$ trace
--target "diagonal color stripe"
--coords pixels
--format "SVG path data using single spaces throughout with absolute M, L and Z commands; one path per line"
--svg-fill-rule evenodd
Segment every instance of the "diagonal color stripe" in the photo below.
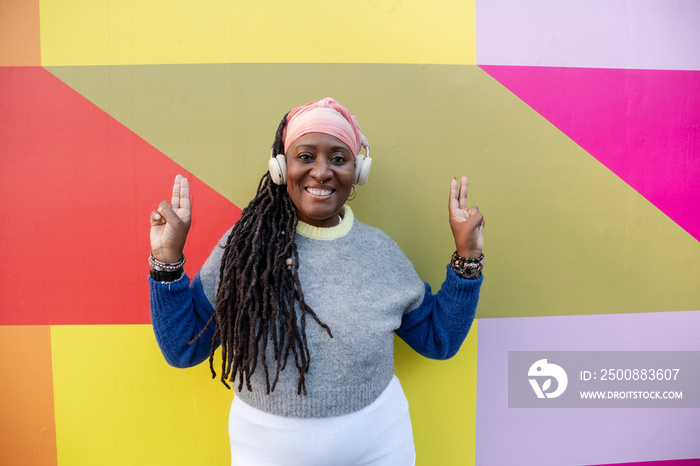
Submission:
M 601 464 L 599 465 L 585 465 L 588 466 L 700 466 L 700 458 L 696 458 L 694 459 L 683 459 L 663 461 L 648 461 L 629 463 Z
M 183 170 L 161 153 L 42 68 L 21 68 L 0 68 L 0 115 L 4 116 L 0 129 L 0 149 L 3 165 L 0 175 L 0 217 L 4 219 L 0 231 L 0 281 L 13 284 L 2 292 L 0 324 L 150 323 L 148 296 L 149 215 L 162 199 L 169 199 L 174 174 Z M 194 178 L 193 189 L 195 201 L 193 226 L 185 253 L 190 257 L 186 270 L 196 271 L 207 256 L 212 246 L 239 216 L 239 210 L 228 201 Z
M 620 70 L 531 67 L 505 67 L 483 66 L 485 70 L 650 201 L 697 239 L 700 240 L 700 132 L 700 72 L 684 71 Z
M 479 317 L 664 311 L 696 309 L 700 298 L 700 244 L 565 135 L 476 66 L 237 64 L 103 67 L 54 67 L 49 70 L 167 155 L 240 206 L 248 202 L 265 167 L 274 133 L 282 115 L 295 105 L 331 95 L 352 109 L 372 146 L 372 177 L 351 203 L 359 219 L 389 233 L 405 251 L 423 279 L 438 288 L 454 246 L 445 212 L 450 177 L 466 174 L 470 177 L 470 201 L 480 207 L 487 217 L 486 237 L 487 273 Z M 649 264 L 663 264 L 663 274 L 649 268 Z

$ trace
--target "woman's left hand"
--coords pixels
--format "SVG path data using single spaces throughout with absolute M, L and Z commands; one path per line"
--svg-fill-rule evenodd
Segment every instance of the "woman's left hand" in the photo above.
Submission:
M 479 258 L 482 253 L 484 241 L 482 233 L 485 223 L 484 217 L 475 205 L 467 209 L 468 181 L 467 177 L 463 176 L 460 183 L 456 180 L 452 179 L 448 208 L 449 206 L 449 220 L 451 229 L 454 237 L 457 253 L 461 256 L 467 258 Z

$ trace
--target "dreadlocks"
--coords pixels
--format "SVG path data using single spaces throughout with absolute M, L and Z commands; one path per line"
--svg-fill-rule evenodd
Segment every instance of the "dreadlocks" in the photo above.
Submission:
M 220 270 L 220 279 L 216 300 L 215 312 L 207 325 L 216 324 L 209 361 L 212 377 L 217 376 L 213 364 L 216 343 L 220 340 L 222 351 L 222 383 L 229 389 L 228 381 L 233 382 L 238 376 L 238 391 L 242 389 L 244 381 L 248 390 L 252 390 L 251 379 L 259 360 L 263 365 L 266 393 L 273 391 L 291 352 L 299 373 L 297 393 L 306 395 L 305 377 L 310 365 L 310 356 L 306 335 L 306 318 L 308 314 L 332 337 L 329 327 L 323 323 L 305 301 L 298 274 L 298 252 L 294 240 L 297 222 L 296 210 L 284 187 L 274 184 L 265 172 L 259 183 L 256 196 L 243 211 L 239 220 L 234 226 L 227 240 Z M 274 154 L 284 153 L 282 137 L 287 118 L 286 114 L 277 130 L 273 147 Z M 271 341 L 276 366 L 271 383 L 267 359 L 267 348 Z M 292 265 L 287 265 L 288 259 L 292 259 Z M 295 308 L 297 302 L 300 316 Z

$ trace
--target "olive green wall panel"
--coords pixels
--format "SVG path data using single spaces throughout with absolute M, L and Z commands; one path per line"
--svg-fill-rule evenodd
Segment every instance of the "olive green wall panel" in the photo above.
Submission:
M 291 107 L 331 95 L 353 110 L 371 145 L 374 162 L 370 183 L 362 187 L 352 205 L 360 219 L 385 230 L 400 244 L 425 280 L 439 288 L 453 246 L 447 221 L 446 204 L 450 178 L 466 174 L 471 178 L 470 202 L 478 204 L 487 217 L 486 238 L 487 273 L 478 317 L 533 316 L 691 310 L 700 302 L 700 250 L 697 241 L 548 122 L 476 66 L 272 64 L 213 64 L 205 65 L 158 65 L 95 67 L 49 67 L 50 71 L 240 207 L 247 205 L 265 168 L 276 125 Z M 660 272 L 651 264 L 663 265 Z

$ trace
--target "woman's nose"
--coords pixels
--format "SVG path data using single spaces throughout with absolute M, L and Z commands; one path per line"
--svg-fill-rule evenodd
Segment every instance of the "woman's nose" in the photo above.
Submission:
M 332 176 L 332 172 L 327 161 L 320 157 L 315 163 L 312 170 L 312 174 L 316 179 L 323 180 L 330 178 Z

